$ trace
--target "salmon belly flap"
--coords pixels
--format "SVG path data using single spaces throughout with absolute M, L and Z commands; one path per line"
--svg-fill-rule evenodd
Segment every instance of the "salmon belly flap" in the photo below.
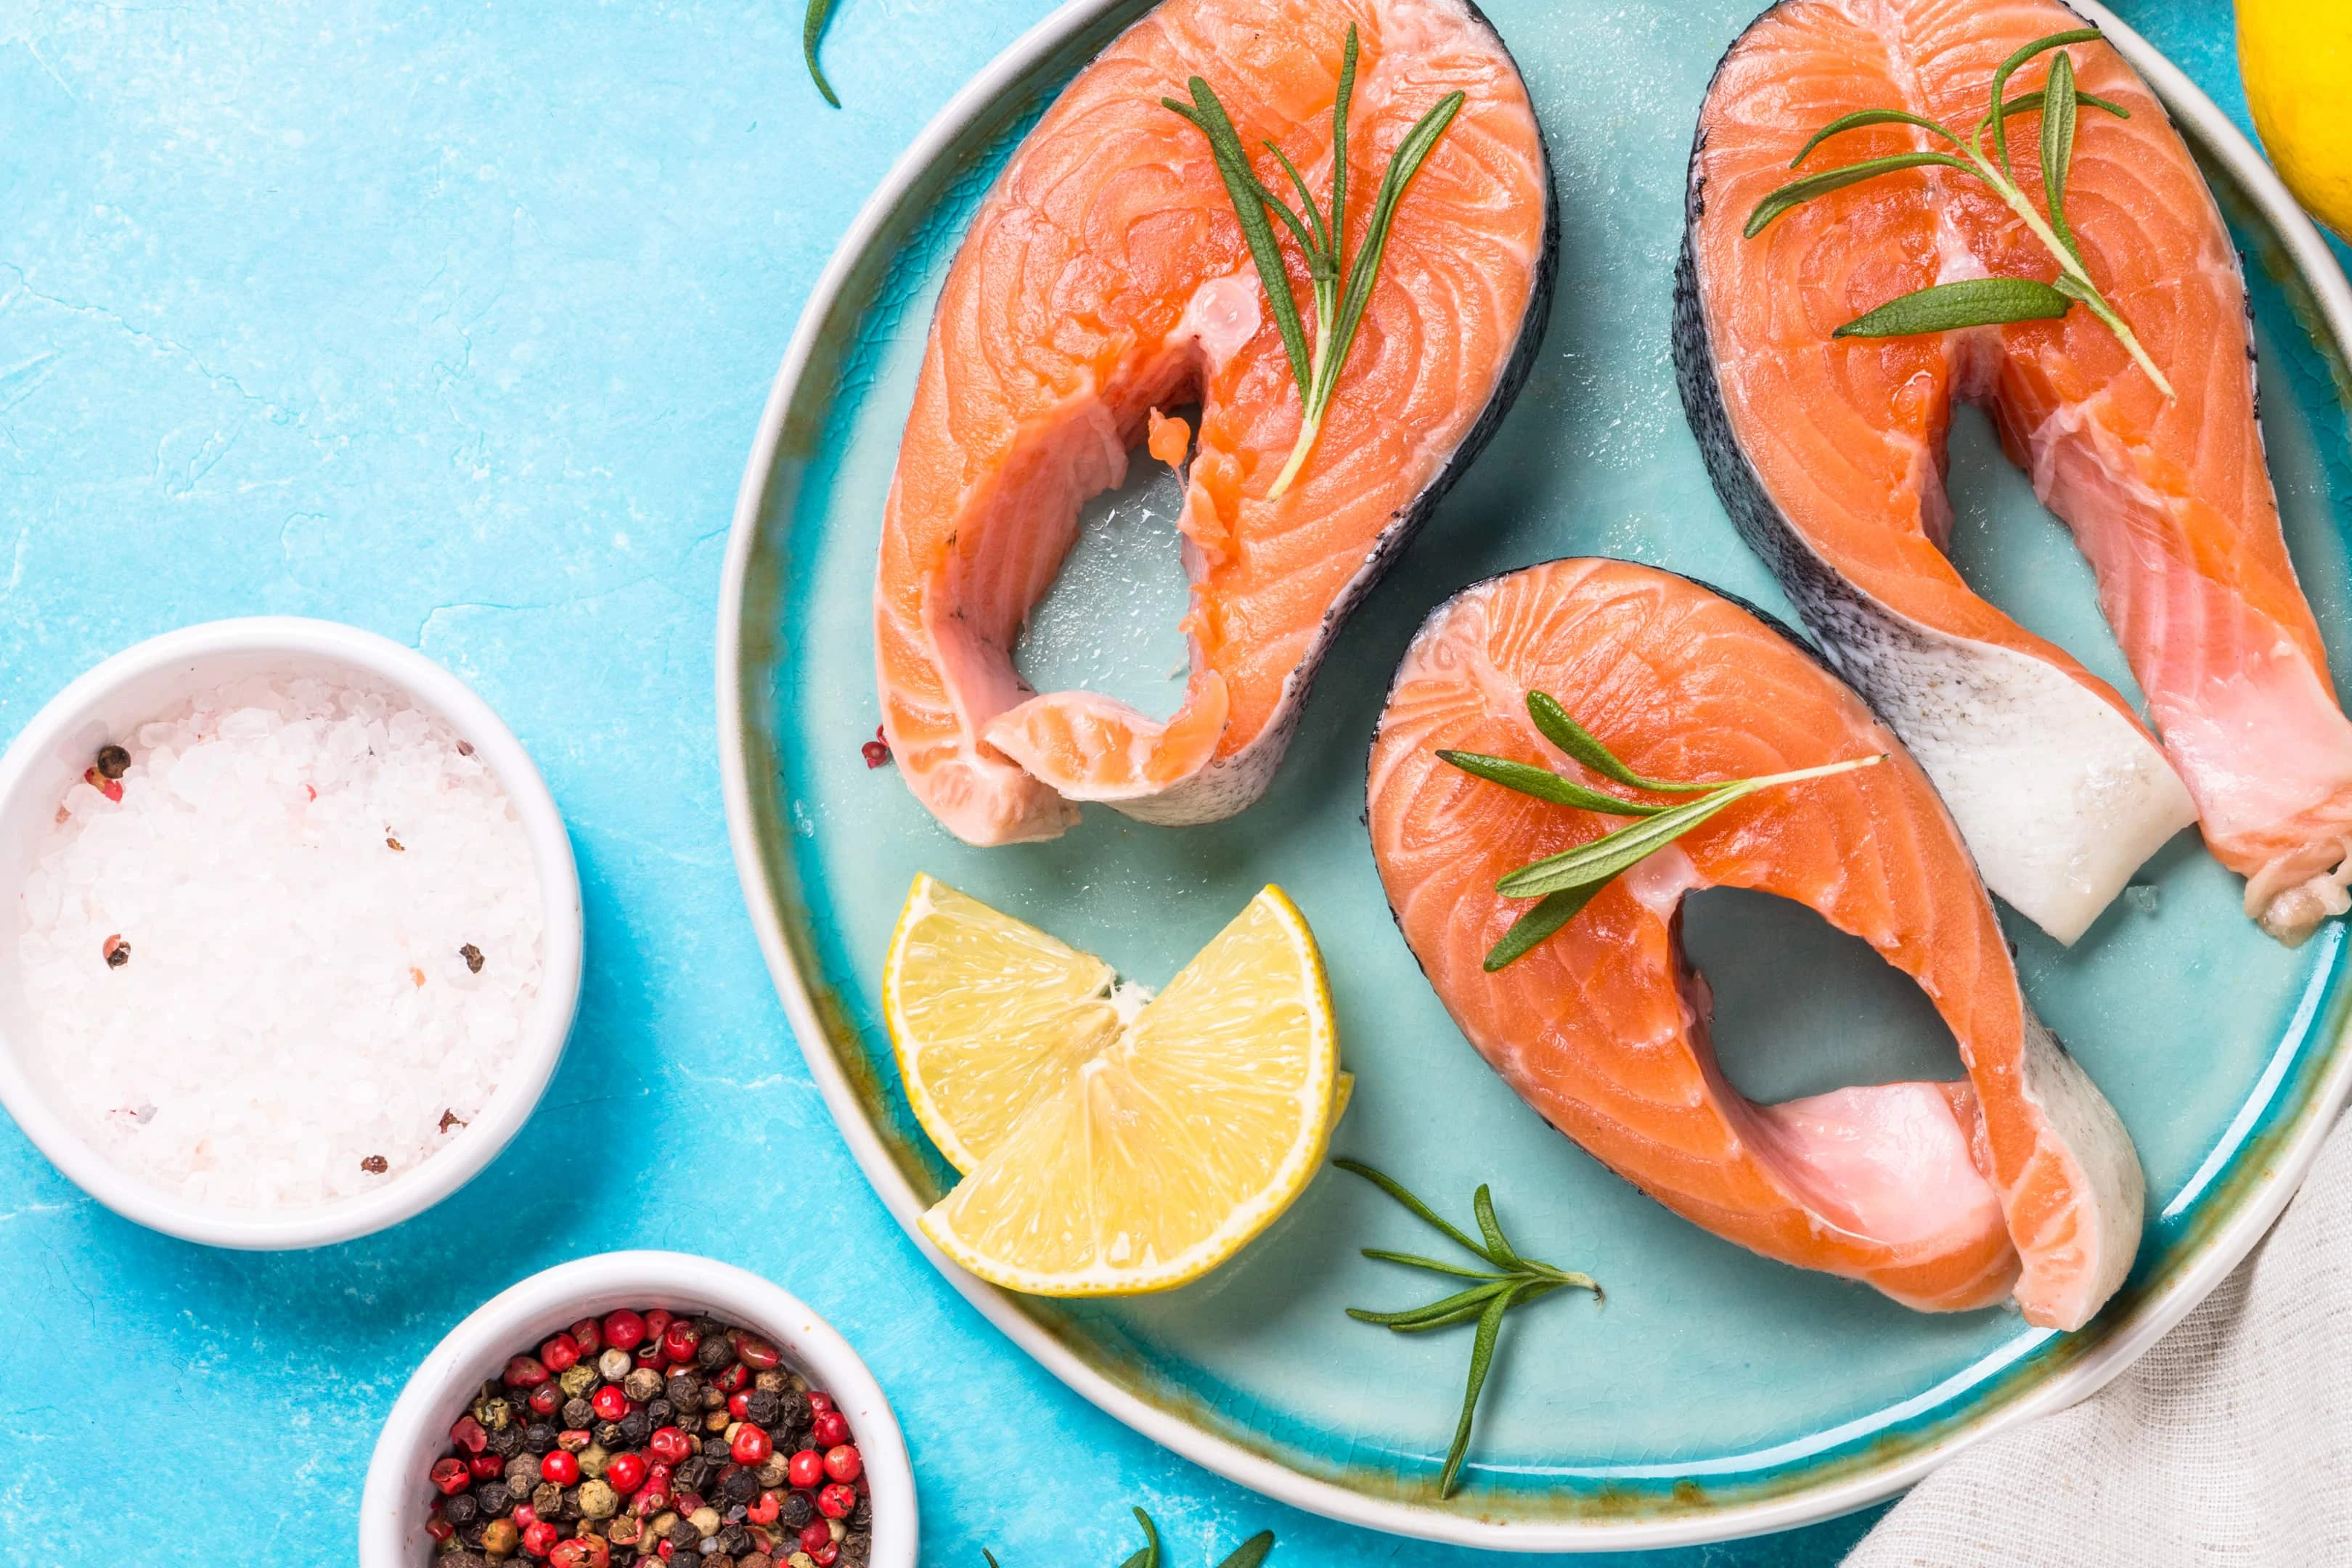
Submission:
M 1984 1307 L 2013 1295 L 2031 1322 L 2067 1330 L 2084 1324 L 2119 1286 L 2138 1247 L 2145 1184 L 2129 1136 L 2092 1082 L 2033 1014 L 1967 847 L 1927 776 L 1862 700 L 1784 631 L 1700 585 L 1647 566 L 1571 559 L 1477 584 L 1431 614 L 1398 669 L 1370 752 L 1367 820 L 1381 879 L 1404 937 L 1451 1016 L 1475 1047 L 1537 1111 L 1623 1177 L 1696 1225 L 1771 1258 L 1864 1281 L 1906 1305 L 1931 1311 Z M 1807 905 L 1915 980 L 1952 1030 L 1969 1075 L 1965 1082 L 1861 1086 L 1774 1106 L 1748 1102 L 1719 1072 L 1707 1037 L 1714 1001 L 1681 946 L 1681 900 L 1692 889 L 1752 888 Z M 1694 782 L 1756 776 L 1885 753 L 1885 763 L 1760 792 L 1730 806 L 1617 877 L 1557 933 L 1494 973 L 1484 956 L 1529 906 L 1496 891 L 1505 874 L 1623 826 L 1620 819 L 1529 798 L 1446 764 L 1441 748 L 1500 755 L 1615 789 L 1552 746 L 1528 715 L 1528 693 L 1549 692 L 1638 774 Z
M 1674 342 L 1683 397 L 1720 496 L 1834 663 L 1906 742 L 1941 790 L 1991 889 L 2063 942 L 2075 939 L 2160 844 L 2194 819 L 2217 859 L 2247 879 L 2246 911 L 2289 942 L 2352 902 L 2352 742 L 2315 623 L 2286 552 L 2258 425 L 2246 292 L 2237 257 L 2209 188 L 2156 97 L 2105 40 L 2070 47 L 2080 89 L 2129 112 L 2081 111 L 2063 206 L 2085 268 L 2174 388 L 2168 398 L 2092 312 L 1915 336 L 1833 339 L 1835 328 L 1916 289 L 1983 277 L 2056 278 L 2053 256 L 1987 184 L 1949 167 L 1901 169 L 1818 196 L 1748 237 L 1744 226 L 1816 131 L 1857 110 L 1900 108 L 1965 133 L 1985 112 L 1994 71 L 2020 46 L 2084 24 L 2056 0 L 1788 0 L 1757 19 L 1723 59 L 1702 108 L 1690 172 Z M 2101 606 L 2146 697 L 2152 731 L 2114 689 L 1971 591 L 1946 556 L 1945 437 L 1956 400 L 1988 406 L 2004 446 L 2095 568 Z M 1804 174 L 1895 153 L 1951 150 L 1927 129 L 1885 123 L 1836 134 L 1805 157 Z M 2043 209 L 2037 110 L 2010 118 L 2009 146 L 2026 199 Z M 2008 99 L 2042 88 L 2047 53 L 2011 79 Z
M 1185 825 L 1231 816 L 1264 792 L 1296 722 L 1316 666 L 1342 620 L 1490 433 L 1529 369 L 1548 308 L 1556 233 L 1549 166 L 1526 88 L 1499 38 L 1465 0 L 1166 0 L 1081 71 L 1016 151 L 971 224 L 938 303 L 886 509 L 876 584 L 876 657 L 884 731 L 908 786 L 948 829 L 979 846 L 1056 837 L 1091 799 L 1147 821 Z M 1320 199 L 1331 185 L 1331 119 L 1349 25 L 1360 38 L 1348 143 L 1348 256 L 1358 254 L 1389 156 L 1416 120 L 1451 91 L 1465 100 L 1398 204 L 1368 307 L 1307 465 L 1278 499 L 1268 496 L 1301 430 L 1303 409 L 1280 331 L 1206 138 L 1161 102 L 1205 78 L 1252 151 L 1280 145 Z M 1180 709 L 1163 721 L 1096 692 L 1033 692 L 1013 665 L 1013 644 L 1074 543 L 1083 502 L 1126 479 L 1129 448 L 1148 438 L 1153 460 L 1181 462 L 1190 673 Z M 1312 334 L 1312 284 L 1302 255 L 1285 239 L 1292 293 Z M 1286 190 L 1280 163 L 1263 152 L 1259 176 Z M 1166 411 L 1199 403 L 1197 437 Z

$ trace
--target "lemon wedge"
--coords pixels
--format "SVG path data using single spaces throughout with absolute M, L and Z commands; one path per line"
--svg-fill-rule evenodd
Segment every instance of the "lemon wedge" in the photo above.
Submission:
M 1154 999 L 1121 987 L 1101 962 L 927 878 L 912 889 L 885 969 L 885 1009 L 911 1101 L 926 1129 L 966 1178 L 921 1219 L 922 1231 L 950 1258 L 979 1277 L 1024 1293 L 1069 1296 L 1140 1293 L 1184 1285 L 1227 1260 L 1284 1210 L 1320 1167 L 1331 1124 L 1345 1105 L 1324 968 L 1305 920 L 1278 888 L 1267 887 Z

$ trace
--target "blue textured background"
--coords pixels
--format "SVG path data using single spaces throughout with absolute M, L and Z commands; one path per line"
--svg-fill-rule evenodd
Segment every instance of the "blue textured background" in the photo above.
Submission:
M 1471 1554 L 1354 1531 L 1273 1505 L 1157 1450 L 1034 1370 L 924 1266 L 859 1179 L 793 1049 L 741 909 L 720 818 L 712 715 L 712 622 L 726 528 L 748 444 L 797 309 L 836 238 L 892 159 L 960 83 L 1049 8 L 1045 0 L 843 0 L 825 53 L 847 111 L 825 109 L 800 70 L 796 7 L 775 0 L 656 5 L 372 4 L 105 6 L 15 0 L 0 15 L 0 728 L 10 735 L 71 675 L 145 635 L 218 616 L 282 611 L 346 619 L 416 646 L 470 679 L 534 752 L 572 825 L 586 890 L 589 952 L 580 1027 L 541 1109 L 501 1162 L 437 1211 L 380 1237 L 307 1255 L 233 1255 L 155 1237 L 100 1209 L 0 1124 L 0 1271 L 18 1328 L 0 1369 L 0 1556 L 10 1562 L 349 1563 L 359 1489 L 377 1427 L 410 1367 L 472 1305 L 530 1270 L 611 1246 L 665 1245 L 749 1264 L 808 1299 L 858 1345 L 898 1405 L 922 1487 L 928 1562 L 972 1568 L 986 1543 L 1012 1568 L 1117 1563 L 1134 1541 L 1128 1503 L 1151 1509 L 1186 1566 L 1269 1524 L 1284 1563 L 1462 1564 Z M 2243 118 L 2222 0 L 2122 0 L 2117 8 Z M 1830 1563 L 1868 1524 L 1867 1514 L 1789 1535 L 1643 1559 L 1664 1568 Z M 174 1478 L 149 1456 L 202 1466 Z

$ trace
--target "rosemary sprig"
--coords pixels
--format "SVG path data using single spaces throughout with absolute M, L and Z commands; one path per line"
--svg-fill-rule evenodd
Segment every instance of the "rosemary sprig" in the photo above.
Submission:
M 1957 153 L 1920 151 L 1885 156 L 1806 176 L 1767 194 L 1749 216 L 1744 233 L 1752 239 L 1782 214 L 1809 200 L 1883 174 L 1916 167 L 1946 167 L 1982 180 L 2013 211 L 2055 261 L 2060 273 L 2053 286 L 2016 279 L 1979 279 L 1933 286 L 1888 302 L 1835 330 L 1834 336 L 1894 336 L 2063 316 L 2071 302 L 2081 302 L 2108 329 L 2168 399 L 2175 391 L 2122 317 L 2105 300 L 2091 279 L 2064 214 L 2064 201 L 2081 110 L 2089 107 L 2122 119 L 2130 117 L 2124 106 L 2078 90 L 2068 46 L 2102 39 L 2097 28 L 2084 27 L 2049 35 L 2021 47 L 1994 72 L 1987 111 L 1965 137 L 1932 119 L 1896 109 L 1866 109 L 1836 119 L 1812 135 L 1791 163 L 1797 168 L 1830 136 L 1869 126 L 1902 123 L 1928 131 L 1952 146 Z M 2048 218 L 2037 212 L 2017 183 L 2010 154 L 2006 125 L 2011 116 L 2037 112 L 2042 117 L 2038 149 Z M 2002 96 L 2012 75 L 2038 56 L 2054 50 L 2044 87 L 2011 100 Z M 1994 144 L 1989 156 L 1982 141 L 1989 129 Z
M 839 100 L 824 76 L 817 58 L 818 44 L 835 0 L 807 0 L 803 26 L 803 52 L 808 72 L 827 103 L 836 109 L 841 107 Z
M 1476 1326 L 1463 1407 L 1440 1479 L 1440 1498 L 1451 1497 L 1457 1487 L 1471 1433 L 1475 1408 L 1487 1378 L 1504 1317 L 1512 1307 L 1530 1302 L 1566 1286 L 1591 1290 L 1598 1302 L 1602 1290 L 1588 1275 L 1565 1271 L 1521 1255 L 1506 1237 L 1496 1216 L 1488 1186 L 1481 1184 L 1474 1196 L 1473 1209 L 1483 1240 L 1475 1240 L 1449 1223 L 1392 1178 L 1360 1162 L 1339 1158 L 1333 1164 L 1370 1182 L 1457 1246 L 1491 1266 L 1491 1272 L 1417 1255 L 1376 1248 L 1362 1248 L 1362 1256 L 1476 1283 L 1418 1309 L 1387 1313 L 1347 1308 L 1349 1317 L 1401 1332 L 1419 1332 L 1475 1320 Z
M 1397 207 L 1411 181 L 1466 100 L 1460 89 L 1445 95 L 1412 126 L 1390 158 L 1358 253 L 1350 263 L 1346 257 L 1348 121 L 1359 52 L 1357 29 L 1349 25 L 1333 113 L 1331 189 L 1328 212 L 1320 208 L 1297 165 L 1269 139 L 1265 142 L 1297 194 L 1301 206 L 1296 210 L 1260 180 L 1222 101 L 1202 77 L 1190 78 L 1191 103 L 1163 97 L 1162 105 L 1185 118 L 1207 137 L 1279 329 L 1303 407 L 1301 428 L 1290 456 L 1267 493 L 1270 500 L 1286 493 L 1312 449 L 1370 297 Z M 1305 258 L 1315 310 L 1315 336 L 1311 348 L 1291 289 L 1279 239 L 1266 216 L 1270 210 L 1287 228 Z
M 1469 774 L 1549 803 L 1639 820 L 1593 840 L 1521 868 L 1499 879 L 1496 889 L 1507 897 L 1538 899 L 1485 956 L 1485 972 L 1499 972 L 1559 931 L 1615 877 L 1727 807 L 1766 788 L 1839 774 L 1884 762 L 1885 753 L 1748 779 L 1699 783 L 1652 779 L 1633 772 L 1547 693 L 1533 691 L 1525 699 L 1531 719 L 1545 736 L 1588 768 L 1628 787 L 1656 793 L 1687 793 L 1696 797 L 1673 805 L 1623 799 L 1534 765 L 1479 753 L 1441 749 L 1438 759 Z M 1905 302 L 1896 301 L 1880 310 L 1893 310 Z
M 1161 1542 L 1155 1525 L 1150 1515 L 1139 1506 L 1132 1510 L 1146 1536 L 1146 1544 L 1124 1561 L 1119 1568 L 1161 1568 Z M 1274 1534 L 1269 1529 L 1251 1537 L 1220 1563 L 1217 1568 L 1258 1568 L 1276 1544 Z M 982 1555 L 990 1568 L 1001 1568 L 992 1552 L 983 1547 Z

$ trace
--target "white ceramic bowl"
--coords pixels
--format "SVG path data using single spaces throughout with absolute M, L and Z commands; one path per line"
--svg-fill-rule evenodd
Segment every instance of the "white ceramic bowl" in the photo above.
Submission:
M 334 623 L 285 616 L 214 621 L 152 638 L 102 662 L 50 700 L 0 758 L 0 1102 L 36 1145 L 72 1181 L 116 1213 L 157 1230 L 209 1245 L 254 1249 L 304 1247 L 341 1241 L 398 1223 L 455 1192 L 501 1152 L 535 1107 L 559 1059 L 578 1003 L 583 936 L 578 875 L 562 819 L 538 770 L 513 734 L 465 683 L 422 654 L 373 634 Z M 541 985 L 512 1068 L 482 1112 L 428 1159 L 370 1193 L 328 1204 L 285 1210 L 226 1208 L 195 1204 L 105 1156 L 61 1107 L 32 1047 L 16 942 L 21 882 L 68 789 L 83 774 L 97 749 L 203 690 L 259 673 L 318 677 L 403 697 L 447 721 L 500 781 L 530 844 L 544 906 Z
M 426 1568 L 436 1552 L 426 1531 L 430 1468 L 449 1447 L 448 1431 L 479 1386 L 507 1363 L 576 1321 L 624 1307 L 704 1314 L 762 1333 L 782 1351 L 785 1364 L 833 1396 L 849 1424 L 868 1479 L 874 1517 L 871 1568 L 915 1568 L 919 1526 L 913 1478 L 900 1428 L 877 1381 L 846 1342 L 804 1303 L 756 1274 L 705 1258 L 651 1250 L 605 1253 L 558 1266 L 521 1280 L 473 1312 L 446 1335 L 411 1377 L 379 1436 L 365 1482 L 359 1520 L 359 1568 Z

